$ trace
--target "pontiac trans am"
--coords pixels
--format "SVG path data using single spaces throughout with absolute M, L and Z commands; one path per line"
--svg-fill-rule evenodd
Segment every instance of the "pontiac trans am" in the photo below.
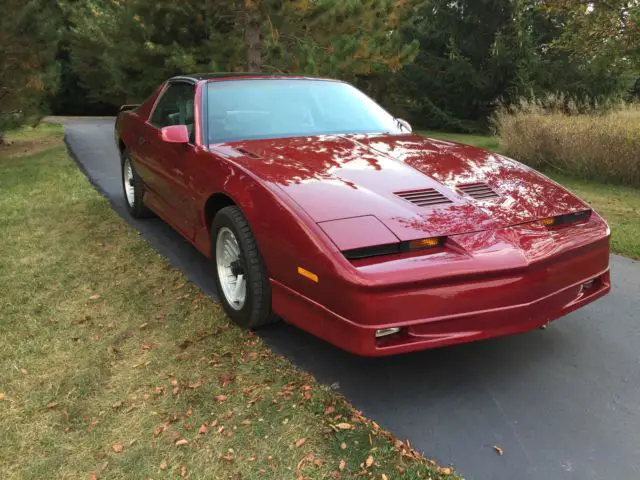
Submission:
M 158 215 L 210 259 L 222 306 L 230 319 L 244 328 L 256 328 L 280 318 L 347 351 L 369 356 L 382 356 L 518 333 L 537 328 L 599 298 L 609 292 L 609 225 L 587 204 L 550 179 L 524 165 L 499 154 L 443 140 L 429 139 L 412 133 L 408 122 L 395 118 L 356 88 L 340 81 L 302 77 L 230 74 L 202 74 L 170 78 L 141 105 L 123 105 L 116 121 L 115 138 L 121 156 L 123 192 L 130 214 L 137 218 Z

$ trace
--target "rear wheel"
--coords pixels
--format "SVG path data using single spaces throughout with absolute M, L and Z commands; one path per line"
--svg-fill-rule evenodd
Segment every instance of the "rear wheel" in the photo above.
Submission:
M 215 217 L 211 228 L 214 275 L 221 302 L 227 316 L 235 323 L 244 328 L 256 328 L 273 322 L 274 318 L 271 311 L 271 290 L 265 267 L 247 220 L 237 206 L 229 206 L 220 210 Z
M 135 218 L 147 218 L 153 216 L 153 212 L 145 206 L 143 201 L 144 193 L 144 185 L 139 177 L 126 150 L 122 155 L 122 181 L 125 203 L 130 214 Z

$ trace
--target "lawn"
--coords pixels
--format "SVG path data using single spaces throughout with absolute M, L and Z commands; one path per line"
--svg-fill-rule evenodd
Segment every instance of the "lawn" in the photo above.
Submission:
M 230 324 L 217 305 L 161 257 L 111 209 L 107 201 L 94 190 L 67 155 L 58 126 L 25 131 L 11 137 L 16 143 L 0 150 L 0 443 L 0 476 L 4 479 L 130 479 L 135 478 L 282 479 L 428 479 L 454 478 L 449 471 L 423 459 L 406 444 L 395 439 L 350 407 L 340 396 L 265 347 L 260 338 Z
M 640 258 L 640 190 L 635 188 L 601 183 L 590 180 L 582 180 L 552 171 L 546 171 L 545 174 L 549 176 L 575 193 L 588 203 L 607 220 L 612 230 L 612 251 L 633 258 Z M 418 132 L 426 136 L 459 142 L 499 152 L 499 142 L 498 137 L 429 131 Z

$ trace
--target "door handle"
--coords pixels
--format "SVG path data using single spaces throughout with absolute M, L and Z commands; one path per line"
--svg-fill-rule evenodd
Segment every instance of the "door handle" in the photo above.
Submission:
M 141 146 L 147 143 L 146 139 L 142 136 L 140 136 L 138 140 L 139 147 L 140 146 Z

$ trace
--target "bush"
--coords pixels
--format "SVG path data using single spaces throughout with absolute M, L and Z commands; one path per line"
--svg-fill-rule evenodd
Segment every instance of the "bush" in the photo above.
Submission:
M 500 107 L 493 116 L 493 123 L 500 138 L 501 150 L 507 155 L 538 169 L 553 169 L 575 176 L 613 183 L 627 184 L 640 187 L 640 106 L 623 104 L 602 106 L 585 103 L 580 105 L 560 97 L 550 97 L 542 101 L 524 101 L 514 107 Z

